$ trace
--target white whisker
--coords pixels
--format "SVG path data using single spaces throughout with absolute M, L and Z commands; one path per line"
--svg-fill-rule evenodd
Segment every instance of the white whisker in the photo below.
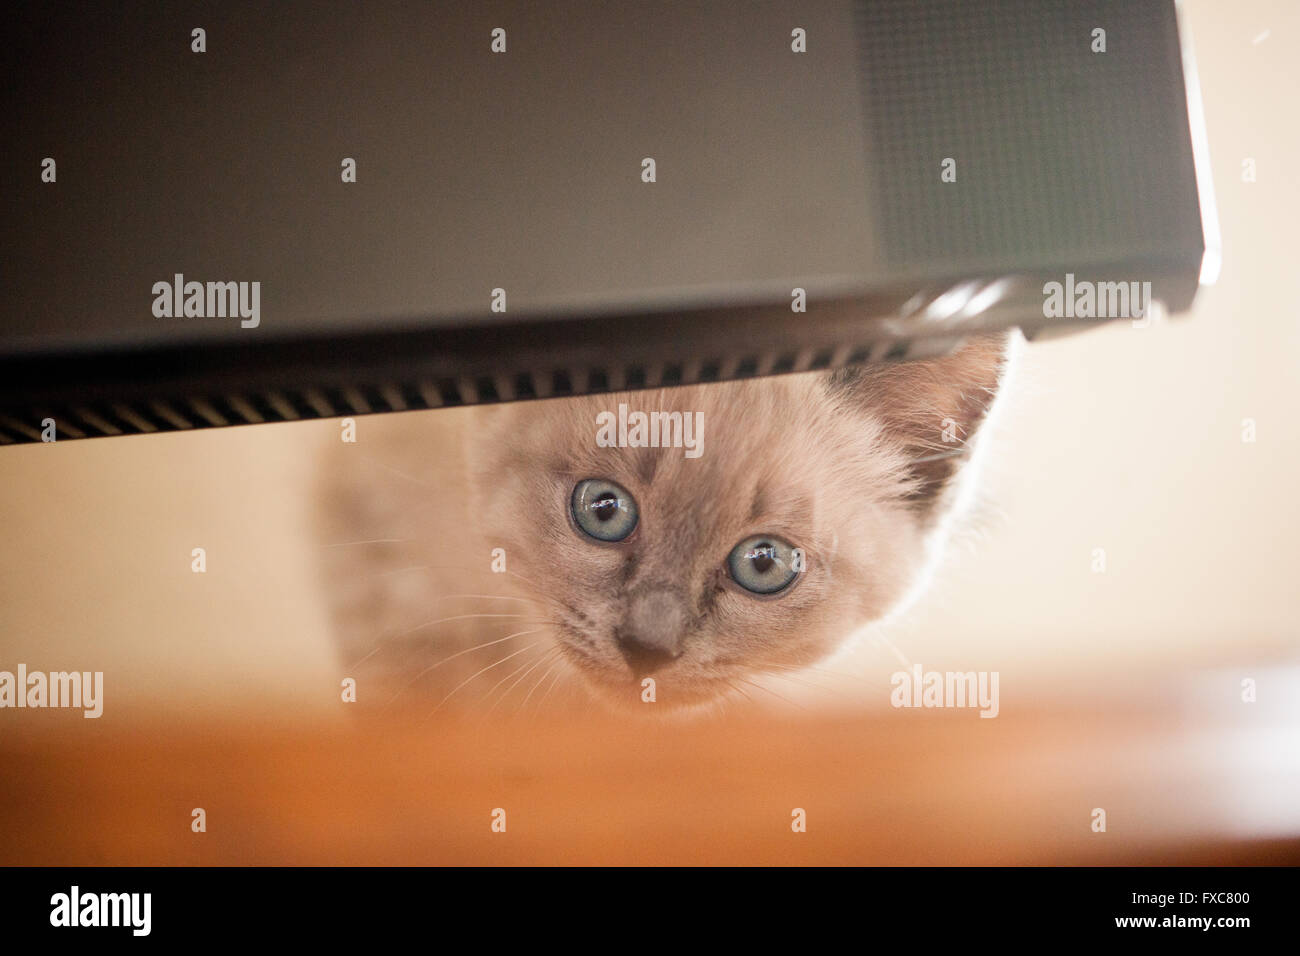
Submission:
M 516 601 L 540 605 L 542 603 L 533 599 L 520 596 L 515 596 L 471 593 L 452 593 L 450 594 L 437 594 L 425 599 L 430 601 L 473 598 L 489 600 Z M 389 574 L 397 572 L 386 572 L 383 574 Z
M 900 649 L 891 641 L 882 635 L 877 633 L 867 635 L 868 639 L 873 641 L 879 646 L 883 646 L 892 652 L 899 662 L 906 666 L 911 666 L 911 663 Z
M 535 582 L 515 572 L 507 570 L 499 571 L 486 570 L 479 568 L 473 568 L 462 565 L 421 564 L 385 572 L 385 574 L 392 574 L 419 570 L 440 571 L 452 571 L 494 575 L 505 574 L 518 579 L 544 594 L 544 589 Z
M 388 640 L 394 640 L 431 626 L 457 620 L 488 618 L 511 618 L 518 619 L 528 617 L 522 614 L 484 613 L 466 613 L 468 614 L 455 615 L 422 623 L 412 628 L 394 635 Z M 543 621 L 531 621 L 528 623 L 547 623 Z
M 536 646 L 539 642 L 535 642 L 520 649 L 481 669 L 463 681 L 454 688 L 443 699 L 426 718 L 426 720 L 432 717 L 455 693 L 482 674 L 512 658 Z
M 427 489 L 433 490 L 437 487 L 432 484 L 413 477 L 392 466 L 366 455 L 358 455 L 362 460 L 385 470 L 404 479 Z
M 469 653 L 522 636 L 538 633 L 542 628 L 514 633 L 501 638 L 475 645 L 452 654 L 427 667 L 414 676 L 411 680 L 400 689 L 388 703 L 388 707 L 403 693 L 421 678 L 435 669 L 451 660 Z
M 795 707 L 800 710 L 806 711 L 808 709 L 766 687 L 742 677 L 736 678 L 746 684 L 764 691 L 790 705 Z
M 763 676 L 795 683 L 800 686 L 825 693 L 847 693 L 847 691 L 828 685 L 804 680 L 785 674 L 774 671 L 767 671 L 759 676 Z
M 335 548 L 366 544 L 389 543 L 404 543 L 416 540 L 411 538 L 376 538 L 369 539 L 341 542 L 327 544 L 320 546 L 324 548 Z
M 492 705 L 486 713 L 490 714 L 530 673 L 543 663 L 549 660 L 556 654 L 560 653 L 559 648 L 553 647 L 534 662 L 506 690 Z M 500 681 L 484 696 L 485 700 L 503 682 L 518 671 L 517 670 Z
M 537 685 L 534 686 L 525 697 L 519 708 L 520 712 L 527 704 L 528 700 L 546 678 L 552 671 L 556 671 L 555 676 L 547 690 L 538 701 L 535 709 L 540 709 L 542 704 L 561 676 L 561 671 L 555 670 L 563 665 L 563 658 L 561 656 L 551 664 L 539 680 Z
M 516 675 L 529 666 L 529 662 L 525 661 L 516 668 L 512 670 L 499 680 L 486 692 L 480 696 L 480 702 L 488 700 L 499 687 L 508 680 Z
M 729 680 L 725 680 L 725 684 L 747 701 L 753 704 L 753 699 L 740 688 Z

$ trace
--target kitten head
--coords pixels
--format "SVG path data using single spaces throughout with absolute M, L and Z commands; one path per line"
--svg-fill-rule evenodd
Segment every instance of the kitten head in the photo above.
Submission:
M 955 479 L 999 385 L 1007 338 L 975 338 L 950 356 L 901 364 L 503 406 L 484 411 L 490 422 L 471 442 L 476 517 L 495 545 L 505 548 L 516 580 L 548 608 L 551 635 L 566 660 L 600 695 L 636 706 L 646 677 L 653 677 L 660 705 L 697 705 L 731 692 L 757 673 L 799 669 L 832 652 L 849 634 L 895 609 L 923 574 L 955 492 Z M 679 413 L 683 422 L 701 428 L 674 445 L 676 418 L 661 415 L 657 447 L 647 447 L 656 433 L 638 430 L 637 413 Z

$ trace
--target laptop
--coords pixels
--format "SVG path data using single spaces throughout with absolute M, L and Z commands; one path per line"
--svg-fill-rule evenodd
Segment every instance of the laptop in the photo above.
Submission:
M 201 11 L 46 4 L 17 10 L 7 65 L 4 279 L 0 291 L 0 444 L 149 433 L 718 381 L 937 355 L 974 333 L 1019 326 L 1030 338 L 1183 312 L 1217 271 L 1218 242 L 1193 57 L 1171 0 L 819 0 L 815 2 L 623 3 L 563 0 L 547 3 L 220 4 Z

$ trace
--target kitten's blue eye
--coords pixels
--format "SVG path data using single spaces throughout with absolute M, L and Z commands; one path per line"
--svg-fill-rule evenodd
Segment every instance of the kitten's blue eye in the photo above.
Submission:
M 740 542 L 730 553 L 727 559 L 728 569 L 733 580 L 743 588 L 757 594 L 773 594 L 785 589 L 793 582 L 799 572 L 795 568 L 794 547 L 782 539 L 774 536 L 752 536 Z
M 579 482 L 572 493 L 570 505 L 574 521 L 585 534 L 600 541 L 611 542 L 621 541 L 631 534 L 638 522 L 638 509 L 635 501 L 629 492 L 618 484 L 602 479 L 588 479 Z

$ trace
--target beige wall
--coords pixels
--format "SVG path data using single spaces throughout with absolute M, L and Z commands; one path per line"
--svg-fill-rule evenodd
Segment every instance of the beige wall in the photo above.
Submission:
M 1121 323 L 1080 336 L 1032 345 L 1025 350 L 1019 385 L 1002 423 L 984 484 L 995 510 L 972 548 L 965 549 L 898 642 L 926 655 L 965 659 L 972 667 L 993 652 L 1006 662 L 1072 668 L 1085 664 L 1185 662 L 1226 659 L 1250 649 L 1296 661 L 1300 644 L 1297 602 L 1300 561 L 1300 300 L 1296 286 L 1300 197 L 1291 164 L 1300 151 L 1294 104 L 1300 41 L 1300 5 L 1283 2 L 1211 3 L 1188 4 L 1201 81 L 1224 253 L 1218 284 L 1202 290 L 1192 313 L 1144 330 Z M 1107 572 L 1091 573 L 1091 553 L 1096 546 L 1106 549 Z M 1242 159 L 1255 158 L 1259 181 L 1241 182 Z M 1255 444 L 1241 441 L 1245 417 L 1258 424 Z

